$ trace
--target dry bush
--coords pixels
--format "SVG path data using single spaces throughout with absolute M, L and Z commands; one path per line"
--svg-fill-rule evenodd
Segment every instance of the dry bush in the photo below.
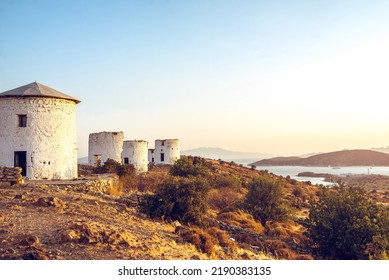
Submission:
M 312 246 L 312 240 L 305 234 L 307 229 L 299 224 L 292 222 L 284 224 L 285 223 L 274 222 L 268 221 L 265 225 L 267 235 L 273 237 L 284 240 L 293 242 L 297 244 L 302 244 L 306 246 Z
M 286 239 L 290 239 L 294 234 L 293 228 L 291 224 L 287 224 L 278 222 L 271 221 L 267 221 L 265 225 L 266 230 L 266 234 L 270 236 L 282 238 Z
M 251 246 L 254 246 L 258 248 L 259 250 L 264 251 L 265 251 L 266 246 L 265 248 L 264 240 L 257 238 L 252 235 L 247 234 L 243 233 L 241 233 L 234 236 L 234 237 L 237 242 L 249 245 L 250 246 L 241 246 L 244 248 L 248 249 L 252 249 Z
M 240 198 L 236 190 L 229 188 L 222 188 L 218 189 L 212 189 L 208 194 L 208 202 L 211 208 L 217 210 L 222 210 L 235 205 L 240 199 Z
M 248 213 L 241 210 L 237 210 L 239 211 L 221 213 L 217 217 L 218 220 L 225 222 L 233 226 L 239 227 L 248 230 L 261 234 L 264 233 L 265 230 L 262 224 L 254 219 L 251 214 Z
M 82 176 L 86 176 L 94 173 L 94 166 L 86 165 L 82 164 L 78 164 L 78 175 L 82 177 Z
M 145 192 L 154 192 L 158 189 L 158 185 L 165 179 L 168 173 L 169 172 L 159 167 L 155 167 L 154 166 L 153 171 L 141 174 L 134 179 L 134 186 L 137 186 L 138 191 Z
M 270 250 L 273 251 L 275 251 L 283 249 L 289 249 L 289 245 L 283 241 L 282 240 L 278 240 L 274 239 L 272 240 L 267 240 L 264 242 L 266 247 Z
M 180 232 L 181 237 L 187 242 L 191 243 L 191 244 L 195 245 L 196 248 L 202 252 L 207 254 L 210 255 L 214 254 L 215 250 L 215 245 L 217 245 L 217 239 L 205 231 L 199 228 L 195 227 L 193 227 L 186 231 L 184 231 Z
M 289 246 L 288 244 L 283 241 L 279 240 L 266 240 L 265 242 L 265 246 L 267 251 L 272 253 L 277 259 L 295 259 L 297 255 Z
M 279 250 L 274 251 L 274 255 L 275 255 L 277 259 L 294 260 L 297 258 L 297 254 L 295 252 L 288 248 L 284 248 Z
M 232 241 L 230 236 L 227 232 L 216 227 L 211 227 L 206 230 L 208 233 L 216 238 L 218 243 L 221 247 L 231 249 L 232 251 L 236 251 L 238 248 L 238 247 L 235 242 Z
M 138 180 L 137 176 L 123 176 L 119 179 L 123 187 L 123 191 L 127 193 L 131 191 L 135 191 L 138 189 L 137 186 L 139 180 Z
M 120 196 L 124 193 L 123 190 L 123 183 L 119 180 L 114 180 L 113 184 L 107 187 L 106 192 L 109 195 L 116 196 Z
M 305 254 L 298 254 L 297 256 L 296 254 L 295 260 L 314 260 L 314 259 L 311 255 Z

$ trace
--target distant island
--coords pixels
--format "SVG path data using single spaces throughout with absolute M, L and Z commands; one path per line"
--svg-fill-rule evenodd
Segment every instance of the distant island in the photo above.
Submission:
M 250 164 L 252 166 L 330 166 L 334 167 L 343 166 L 389 166 L 389 154 L 384 153 L 370 150 L 344 150 L 333 152 L 320 154 L 312 156 L 306 158 L 298 157 L 278 157 L 267 159 L 257 161 Z

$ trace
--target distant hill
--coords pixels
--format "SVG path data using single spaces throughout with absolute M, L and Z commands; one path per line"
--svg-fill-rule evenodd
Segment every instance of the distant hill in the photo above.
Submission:
M 339 151 L 327 153 L 311 156 L 307 158 L 293 157 L 281 157 L 266 159 L 255 162 L 249 165 L 262 166 L 282 166 L 286 165 L 297 166 L 389 166 L 389 154 L 387 154 L 370 150 L 342 150 L 344 151 Z
M 78 158 L 78 164 L 88 164 L 88 157 L 81 157 L 83 158 Z
M 201 147 L 199 148 L 183 151 L 180 153 L 183 155 L 199 156 L 201 157 L 213 159 L 220 159 L 228 161 L 230 160 L 243 159 L 260 159 L 269 157 L 269 155 L 267 154 L 256 153 L 250 152 L 245 152 L 231 151 L 220 148 L 212 147 Z

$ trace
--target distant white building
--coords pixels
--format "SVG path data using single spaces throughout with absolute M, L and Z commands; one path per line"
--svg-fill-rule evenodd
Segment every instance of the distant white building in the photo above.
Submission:
M 123 164 L 132 164 L 137 172 L 144 172 L 148 171 L 148 163 L 151 162 L 157 164 L 174 164 L 180 157 L 180 143 L 178 139 L 173 139 L 155 140 L 155 149 L 148 149 L 148 142 L 143 140 L 129 140 L 123 141 L 124 136 L 123 132 L 100 132 L 98 133 L 91 133 L 89 136 L 89 144 L 88 163 L 93 166 L 102 165 L 109 159 L 112 159 Z
M 76 123 L 76 106 L 80 101 L 75 98 L 41 84 L 36 82 L 4 92 L 0 94 L 0 165 L 7 166 L 17 166 L 22 168 L 22 175 L 31 179 L 70 179 L 77 178 L 77 146 Z
M 147 172 L 148 170 L 148 142 L 143 140 L 131 140 L 129 141 L 124 141 L 123 143 L 122 162 L 124 164 L 132 164 L 137 172 Z
M 159 140 L 155 140 L 155 148 L 153 149 L 149 149 L 148 156 L 149 162 L 152 162 L 156 164 L 174 164 L 180 157 L 180 143 L 178 139 L 162 139 L 164 140 L 157 139 Z
M 89 136 L 88 161 L 89 165 L 95 166 L 102 165 L 109 159 L 115 160 L 116 162 L 121 163 L 122 161 L 122 156 L 124 135 L 123 132 L 107 132 L 103 131 L 105 132 L 91 133 Z

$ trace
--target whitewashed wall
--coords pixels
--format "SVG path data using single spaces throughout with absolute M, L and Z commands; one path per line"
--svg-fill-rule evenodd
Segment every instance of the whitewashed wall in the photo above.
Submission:
M 158 139 L 159 140 L 155 140 L 155 147 L 153 155 L 154 155 L 154 160 L 155 164 L 174 164 L 180 157 L 180 143 L 178 139 L 166 139 L 162 140 Z M 164 159 L 162 162 L 162 153 L 164 156 L 163 155 Z
M 27 151 L 27 177 L 33 179 L 68 179 L 77 178 L 77 147 L 76 124 L 76 104 L 74 101 L 62 99 L 41 97 L 30 97 L 16 98 L 0 98 L 0 165 L 9 166 L 14 166 L 14 151 Z M 27 127 L 18 127 L 18 115 L 27 114 Z
M 123 148 L 123 144 L 124 136 L 123 132 L 102 132 L 89 134 L 89 138 L 88 159 L 89 165 L 96 166 L 96 155 L 100 156 L 101 164 L 102 164 L 108 160 L 108 159 L 112 159 L 120 163 L 121 163 L 121 159 Z
M 124 141 L 123 143 L 122 162 L 125 163 L 125 158 L 128 158 L 129 162 L 129 164 L 133 164 L 137 172 L 147 172 L 148 168 L 148 142 L 143 140 L 131 140 L 129 141 Z

